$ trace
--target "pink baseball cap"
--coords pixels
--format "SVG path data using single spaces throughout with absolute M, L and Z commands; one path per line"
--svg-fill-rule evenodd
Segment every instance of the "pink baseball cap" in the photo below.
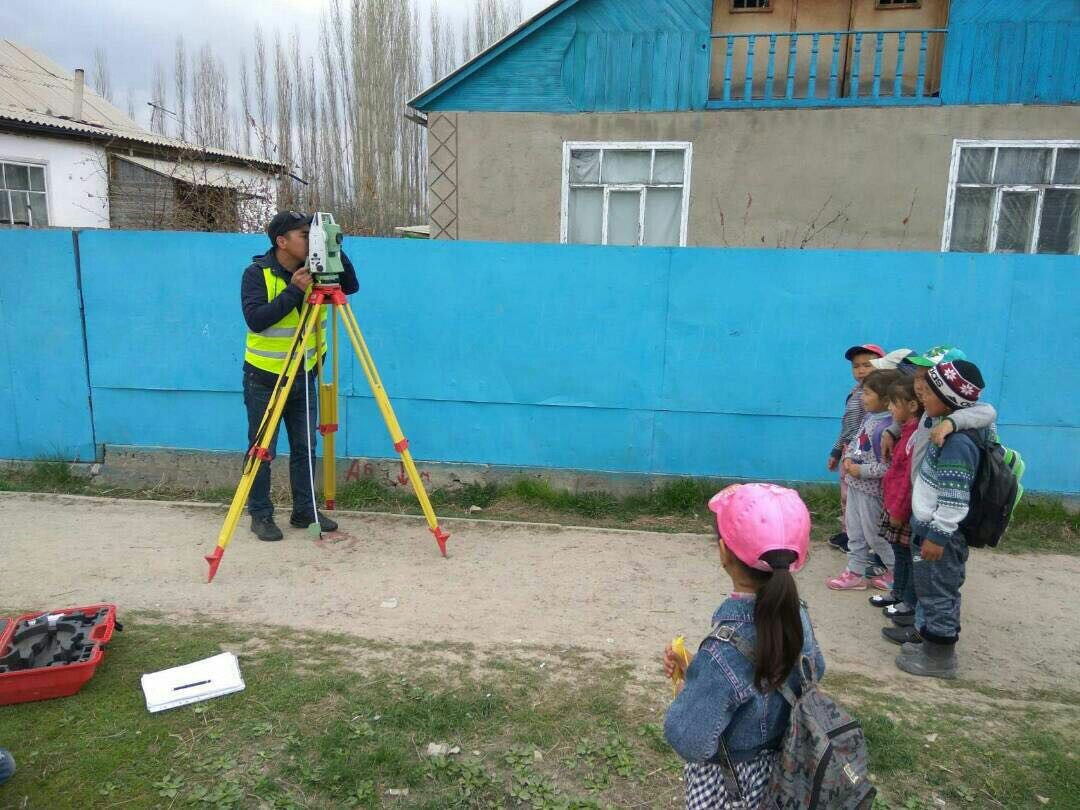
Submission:
M 770 551 L 785 550 L 795 552 L 796 558 L 789 569 L 797 572 L 804 564 L 808 556 L 811 521 L 809 512 L 798 493 L 791 489 L 764 483 L 751 483 L 729 486 L 712 497 L 708 506 L 716 515 L 717 527 L 725 545 L 737 558 L 750 567 L 764 571 L 773 570 L 761 557 Z

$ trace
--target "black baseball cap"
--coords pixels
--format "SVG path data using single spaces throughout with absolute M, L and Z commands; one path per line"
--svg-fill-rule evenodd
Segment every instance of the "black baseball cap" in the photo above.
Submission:
M 281 211 L 272 218 L 266 227 L 266 231 L 272 243 L 276 248 L 276 238 L 289 232 L 311 224 L 313 220 L 312 216 L 292 211 Z

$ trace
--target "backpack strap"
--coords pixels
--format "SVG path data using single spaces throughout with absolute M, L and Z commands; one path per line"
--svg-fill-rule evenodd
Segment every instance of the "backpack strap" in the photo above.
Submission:
M 756 665 L 756 651 L 754 645 L 738 633 L 735 627 L 729 624 L 717 623 L 705 640 L 714 639 L 731 645 L 753 665 Z M 817 675 L 813 662 L 801 655 L 798 665 L 800 676 L 804 685 L 807 681 L 816 683 Z M 794 707 L 798 699 L 786 682 L 776 689 L 790 706 Z

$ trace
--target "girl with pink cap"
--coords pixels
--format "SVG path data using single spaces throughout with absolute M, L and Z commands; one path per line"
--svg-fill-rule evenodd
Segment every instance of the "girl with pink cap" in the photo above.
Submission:
M 800 695 L 802 680 L 797 665 L 804 656 L 813 662 L 818 679 L 826 667 L 792 575 L 807 560 L 811 522 L 808 509 L 794 490 L 768 484 L 754 483 L 730 486 L 714 496 L 708 506 L 715 513 L 720 561 L 734 588 L 730 597 L 721 604 L 712 617 L 713 630 L 687 665 L 669 646 L 664 653 L 664 668 L 669 677 L 685 669 L 685 678 L 665 717 L 664 736 L 686 763 L 684 775 L 687 810 L 724 809 L 749 810 L 759 806 L 768 786 L 773 765 L 790 717 L 790 706 L 779 692 L 785 686 Z

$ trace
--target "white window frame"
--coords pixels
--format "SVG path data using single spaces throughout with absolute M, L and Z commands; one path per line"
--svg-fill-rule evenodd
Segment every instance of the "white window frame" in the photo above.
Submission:
M 998 140 L 954 139 L 953 144 L 946 202 L 946 212 L 941 245 L 941 252 L 950 252 L 957 183 L 961 150 L 965 148 L 1048 148 L 1053 150 L 1049 171 L 1051 182 L 1056 171 L 1057 149 L 1080 149 L 1080 140 Z M 1034 192 L 1038 195 L 1035 209 L 1031 249 L 1026 255 L 1036 254 L 1040 232 L 1043 201 L 1047 187 L 1074 190 L 1080 190 L 1080 185 L 1049 184 L 1033 185 L 962 184 L 962 187 L 994 187 L 994 193 L 987 253 L 996 253 L 998 234 L 998 221 L 1003 192 Z M 997 153 L 991 168 L 991 180 L 996 169 Z
M 28 227 L 54 227 L 54 213 L 52 203 L 52 194 L 50 184 L 50 178 L 49 161 L 33 160 L 17 157 L 6 157 L 0 152 L 0 164 L 24 166 L 30 168 L 39 168 L 43 169 L 47 212 L 49 223 L 43 226 L 32 224 Z M 0 190 L 0 194 L 7 194 L 10 210 L 10 194 L 5 181 L 4 185 Z M 0 222 L 0 228 L 12 229 L 25 226 L 18 226 L 4 222 Z
M 568 215 L 570 185 L 570 161 L 572 151 L 600 150 L 600 176 L 602 181 L 604 151 L 639 151 L 652 150 L 650 178 L 655 167 L 655 151 L 684 151 L 684 174 L 681 186 L 683 192 L 679 240 L 679 247 L 685 247 L 687 238 L 693 142 L 593 142 L 569 141 L 563 143 L 560 242 L 567 245 L 569 228 Z M 652 187 L 659 188 L 677 188 L 681 184 L 669 183 L 601 184 L 588 184 L 588 188 L 598 186 L 604 189 L 604 197 L 601 244 L 606 246 L 608 237 L 608 207 L 611 191 L 635 191 L 641 193 L 638 229 L 638 247 L 642 246 L 648 189 Z

